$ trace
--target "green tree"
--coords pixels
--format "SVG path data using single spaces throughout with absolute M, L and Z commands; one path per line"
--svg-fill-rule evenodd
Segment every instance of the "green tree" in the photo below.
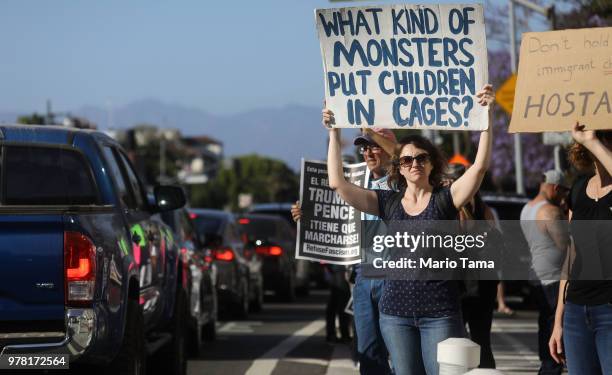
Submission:
M 230 208 L 238 211 L 238 195 L 243 194 L 252 194 L 254 203 L 283 202 L 295 201 L 298 195 L 299 185 L 299 177 L 283 161 L 252 154 L 237 157 L 232 160 L 231 165 L 222 168 L 215 179 L 202 186 L 192 187 L 191 194 L 192 205 L 196 207 L 219 208 Z
M 46 120 L 45 117 L 34 112 L 32 115 L 27 115 L 19 116 L 17 120 L 18 125 L 19 124 L 32 125 L 44 125 Z

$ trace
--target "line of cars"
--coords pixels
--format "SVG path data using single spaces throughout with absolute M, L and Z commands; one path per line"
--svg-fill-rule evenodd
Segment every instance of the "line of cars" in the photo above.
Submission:
M 249 310 L 258 311 L 262 309 L 265 290 L 273 291 L 280 299 L 290 302 L 295 300 L 296 294 L 307 294 L 309 286 L 308 262 L 294 259 L 295 229 L 282 217 L 270 214 L 245 214 L 237 215 L 223 211 L 207 209 L 191 209 L 190 214 L 205 246 L 214 258 L 218 274 L 217 280 L 220 305 L 225 306 L 230 312 L 239 317 L 246 317 Z

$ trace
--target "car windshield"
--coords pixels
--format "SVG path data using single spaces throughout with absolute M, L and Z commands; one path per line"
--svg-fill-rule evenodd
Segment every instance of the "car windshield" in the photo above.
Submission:
M 204 234 L 219 234 L 224 220 L 223 218 L 219 217 L 204 216 L 198 215 L 194 220 L 194 222 L 198 232 Z
M 240 222 L 242 231 L 246 234 L 249 239 L 263 239 L 272 238 L 276 237 L 277 228 L 276 221 L 268 219 L 260 219 L 244 218 L 238 221 Z
M 270 215 L 274 215 L 282 217 L 290 223 L 290 224 L 295 225 L 295 223 L 292 218 L 291 213 L 289 210 L 267 210 L 261 209 L 263 210 L 254 210 L 249 213 L 258 213 Z

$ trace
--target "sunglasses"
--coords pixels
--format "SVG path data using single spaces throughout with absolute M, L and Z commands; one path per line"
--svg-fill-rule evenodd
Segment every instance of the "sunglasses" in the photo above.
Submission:
M 418 165 L 422 166 L 430 160 L 430 155 L 426 153 L 422 153 L 416 156 L 405 156 L 398 158 L 398 162 L 401 167 L 412 167 L 414 161 L 416 161 Z
M 378 146 L 368 145 L 364 145 L 366 146 L 360 146 L 359 148 L 359 152 L 363 154 L 367 152 L 368 150 L 372 153 L 378 153 L 382 152 L 382 148 Z

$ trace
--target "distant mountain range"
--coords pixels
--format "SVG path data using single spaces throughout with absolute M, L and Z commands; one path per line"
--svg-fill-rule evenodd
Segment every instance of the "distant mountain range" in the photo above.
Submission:
M 301 157 L 320 160 L 325 158 L 327 133 L 320 123 L 320 108 L 295 105 L 289 105 L 279 108 L 263 108 L 235 114 L 221 115 L 214 115 L 199 109 L 170 104 L 154 99 L 135 101 L 112 111 L 112 123 L 114 128 L 122 129 L 145 123 L 167 128 L 177 128 L 185 135 L 206 135 L 223 142 L 225 156 L 231 156 L 254 153 L 284 160 L 294 170 L 299 171 Z M 75 115 L 84 117 L 96 123 L 103 130 L 107 129 L 108 111 L 100 107 L 86 106 L 69 112 Z M 0 122 L 13 124 L 18 116 L 31 113 L 4 112 L 0 114 Z

